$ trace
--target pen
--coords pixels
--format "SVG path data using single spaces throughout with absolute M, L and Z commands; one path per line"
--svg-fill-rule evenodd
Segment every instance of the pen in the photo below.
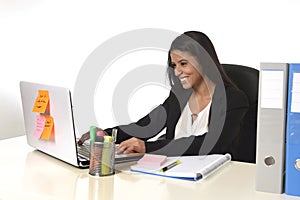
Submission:
M 164 172 L 176 166 L 181 163 L 180 160 L 178 160 L 170 164 L 165 167 L 163 167 L 160 171 L 160 172 Z
M 90 140 L 91 142 L 95 142 L 96 138 L 96 133 L 97 127 L 95 126 L 90 126 Z
M 118 129 L 114 128 L 112 131 L 112 136 L 113 142 L 116 142 Z
M 114 157 L 112 158 L 112 153 L 114 153 L 114 147 L 112 150 L 111 145 L 113 145 L 113 141 L 111 136 L 103 136 L 104 140 L 102 154 L 102 165 L 101 167 L 102 171 L 102 175 L 109 175 L 110 172 L 112 167 L 114 167 L 111 159 L 115 159 L 114 158 Z

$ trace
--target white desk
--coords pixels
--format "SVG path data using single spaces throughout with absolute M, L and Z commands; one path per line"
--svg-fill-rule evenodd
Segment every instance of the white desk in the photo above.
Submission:
M 53 158 L 33 149 L 27 145 L 25 136 L 0 141 L 0 157 L 1 161 L 0 172 L 0 200 L 20 199 L 24 200 L 28 199 L 33 200 L 53 199 L 58 200 L 79 199 L 77 200 L 92 199 L 115 200 L 145 200 L 162 199 L 166 200 L 171 199 L 200 199 L 209 200 L 213 199 L 250 200 L 300 200 L 300 197 L 294 197 L 283 194 L 276 194 L 260 192 L 255 191 L 255 165 L 251 164 L 236 162 L 231 162 L 206 179 L 195 182 L 174 179 L 148 175 L 134 174 L 127 171 L 118 172 L 113 176 L 97 178 L 88 175 L 88 170 L 79 169 Z M 129 166 L 118 166 L 118 169 L 124 169 Z

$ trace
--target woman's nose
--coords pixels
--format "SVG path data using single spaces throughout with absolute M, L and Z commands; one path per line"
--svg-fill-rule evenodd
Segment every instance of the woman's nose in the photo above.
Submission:
M 178 76 L 182 74 L 182 69 L 181 71 L 180 67 L 175 67 L 177 68 L 174 68 L 175 75 Z

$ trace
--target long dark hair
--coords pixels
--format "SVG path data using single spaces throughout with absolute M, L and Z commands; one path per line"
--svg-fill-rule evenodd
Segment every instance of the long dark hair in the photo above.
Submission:
M 217 54 L 215 50 L 214 46 L 209 38 L 204 33 L 196 31 L 188 31 L 177 37 L 172 43 L 168 53 L 168 69 L 167 71 L 170 83 L 172 87 L 180 84 L 179 80 L 175 75 L 170 54 L 174 50 L 178 50 L 189 53 L 196 58 L 198 62 L 202 68 L 202 75 L 205 75 L 217 85 L 220 84 L 224 84 L 224 86 L 230 85 L 237 88 L 233 82 L 228 77 L 219 61 Z

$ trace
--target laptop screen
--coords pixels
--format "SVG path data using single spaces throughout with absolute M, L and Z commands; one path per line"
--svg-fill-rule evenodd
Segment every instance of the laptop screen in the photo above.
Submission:
M 27 143 L 31 146 L 41 151 L 75 166 L 78 166 L 76 146 L 76 139 L 72 109 L 71 95 L 69 89 L 61 87 L 22 81 L 20 83 L 20 88 L 22 103 L 26 137 L 27 137 Z M 47 133 L 40 130 L 40 126 L 46 126 L 50 118 L 52 119 L 51 128 Z M 44 99 L 38 99 L 42 96 L 42 92 L 47 93 L 49 96 Z M 44 105 L 37 105 L 37 102 L 47 104 L 45 110 L 40 109 Z M 35 110 L 34 107 L 40 108 Z

